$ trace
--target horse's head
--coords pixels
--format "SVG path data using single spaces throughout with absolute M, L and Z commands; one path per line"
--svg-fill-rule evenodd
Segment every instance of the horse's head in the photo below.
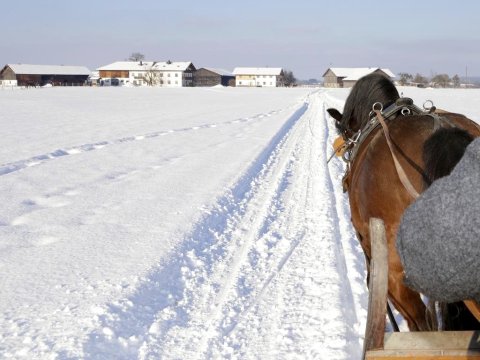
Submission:
M 351 117 L 346 117 L 335 108 L 330 108 L 326 110 L 335 121 L 335 125 L 339 133 L 346 139 L 352 137 L 353 135 L 360 127 L 358 126 L 356 118 L 352 115 Z
M 327 109 L 328 114 L 335 120 L 335 125 L 339 133 L 345 138 L 349 138 L 352 134 L 350 134 L 344 124 L 352 121 L 347 121 L 343 119 L 343 114 L 338 110 L 334 108 L 331 108 Z
M 386 108 L 389 104 L 395 102 L 399 97 L 398 92 L 391 80 L 381 74 L 373 73 L 359 79 L 354 86 L 346 100 L 344 108 L 343 114 L 335 109 L 331 108 L 327 110 L 331 117 L 335 119 L 336 127 L 344 138 L 350 138 L 370 120 L 370 114 L 374 103 L 379 102 Z

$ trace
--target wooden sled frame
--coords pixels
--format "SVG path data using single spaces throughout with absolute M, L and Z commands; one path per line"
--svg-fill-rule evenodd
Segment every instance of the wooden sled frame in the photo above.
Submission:
M 480 331 L 444 331 L 422 332 L 405 332 L 385 333 L 388 281 L 388 257 L 384 222 L 373 217 L 370 221 L 370 236 L 372 243 L 372 256 L 370 264 L 370 282 L 368 312 L 363 353 L 363 359 L 370 360 L 405 359 L 418 359 L 422 360 L 443 359 L 480 359 Z M 480 321 L 480 305 L 473 301 L 465 301 L 468 308 Z

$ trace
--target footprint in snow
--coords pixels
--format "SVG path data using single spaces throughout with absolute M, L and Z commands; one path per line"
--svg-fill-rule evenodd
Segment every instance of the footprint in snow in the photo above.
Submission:
M 33 241 L 32 240 L 33 245 L 38 246 L 43 246 L 52 244 L 57 242 L 61 240 L 60 239 L 52 236 L 43 236 L 39 238 Z
M 37 197 L 32 199 L 31 202 L 36 205 L 46 208 L 54 208 L 63 207 L 69 204 L 69 203 L 66 199 L 61 196 L 49 196 L 45 197 Z

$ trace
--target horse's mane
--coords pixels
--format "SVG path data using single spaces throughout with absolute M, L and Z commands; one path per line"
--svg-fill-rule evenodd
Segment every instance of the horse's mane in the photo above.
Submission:
M 434 133 L 424 144 L 423 151 L 423 158 L 425 165 L 425 173 L 430 182 L 430 183 L 439 178 L 449 175 L 450 173 L 463 156 L 466 148 L 475 139 L 466 130 L 454 127 L 452 128 L 441 128 Z
M 337 123 L 337 128 L 341 133 L 350 132 L 356 132 L 366 124 L 369 120 L 369 115 L 372 109 L 372 105 L 379 101 L 385 108 L 399 98 L 398 92 L 392 81 L 383 75 L 377 73 L 373 73 L 360 78 L 355 84 L 346 100 L 341 121 Z

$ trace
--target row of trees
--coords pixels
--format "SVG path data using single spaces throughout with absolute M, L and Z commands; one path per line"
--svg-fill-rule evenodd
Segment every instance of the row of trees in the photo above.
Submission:
M 436 75 L 429 79 L 422 75 L 418 73 L 414 76 L 408 73 L 399 73 L 399 81 L 400 85 L 410 85 L 410 84 L 427 86 L 428 85 L 443 87 L 460 87 L 460 78 L 458 75 L 454 75 L 451 79 L 448 74 L 440 74 Z

